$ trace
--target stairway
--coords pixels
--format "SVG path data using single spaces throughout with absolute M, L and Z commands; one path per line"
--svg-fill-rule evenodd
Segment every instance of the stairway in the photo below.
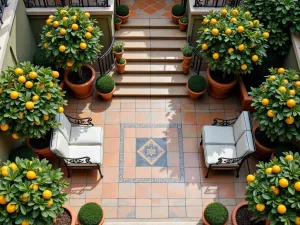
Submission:
M 184 75 L 181 68 L 182 56 L 180 49 L 186 42 L 186 33 L 179 31 L 178 25 L 173 24 L 171 19 L 129 19 L 128 24 L 123 24 L 120 30 L 116 31 L 115 36 L 116 40 L 123 40 L 125 44 L 125 51 L 123 55 L 127 62 L 124 74 L 120 75 L 115 68 L 110 74 L 114 79 L 116 83 L 116 90 L 113 96 L 189 96 L 185 86 L 187 82 L 189 75 Z

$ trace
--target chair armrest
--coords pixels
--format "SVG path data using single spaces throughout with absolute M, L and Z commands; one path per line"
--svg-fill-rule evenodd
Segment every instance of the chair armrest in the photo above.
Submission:
M 67 164 L 71 163 L 76 164 L 94 164 L 90 161 L 90 157 L 73 158 L 70 158 L 59 156 L 57 154 L 57 158 L 58 157 L 63 160 L 65 160 L 63 161 Z
M 92 118 L 89 117 L 85 118 L 74 118 L 66 115 L 66 116 L 68 119 L 70 123 L 76 124 L 84 126 L 94 126 L 94 124 L 92 122 Z
M 236 163 L 240 161 L 242 161 L 242 162 L 251 156 L 254 153 L 249 153 L 251 154 L 248 154 L 242 157 L 234 158 L 226 158 L 222 157 L 217 160 L 219 161 L 215 164 L 229 164 Z
M 230 119 L 228 120 L 224 119 L 217 118 L 213 119 L 213 121 L 212 125 L 228 126 L 234 124 L 238 118 Z

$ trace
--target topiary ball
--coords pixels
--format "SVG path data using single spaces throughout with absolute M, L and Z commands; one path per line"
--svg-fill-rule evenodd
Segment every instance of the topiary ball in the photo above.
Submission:
M 205 90 L 206 86 L 206 80 L 201 76 L 194 75 L 196 76 L 191 76 L 188 81 L 188 86 L 191 91 L 196 92 L 203 92 L 201 91 Z
M 31 157 L 36 158 L 36 153 L 32 150 L 33 149 L 27 146 L 21 146 L 19 147 L 14 149 L 10 152 L 9 156 L 9 160 L 13 162 L 15 162 L 15 160 L 18 156 L 21 159 L 26 159 L 30 160 L 33 158 Z
M 103 211 L 101 207 L 97 203 L 91 202 L 89 203 L 87 203 L 81 207 L 79 212 L 78 215 L 78 219 L 81 224 L 82 225 L 98 225 L 101 221 L 103 217 Z
M 115 82 L 114 81 L 109 75 L 104 75 L 106 76 L 99 77 L 96 81 L 96 89 L 101 93 L 105 93 L 103 94 L 109 93 L 113 90 L 115 86 Z
M 116 11 L 117 15 L 122 16 L 127 16 L 129 13 L 129 7 L 126 5 L 119 5 L 116 7 Z
M 177 4 L 173 6 L 172 9 L 172 14 L 175 16 L 180 17 L 178 16 L 182 16 L 184 15 L 186 10 L 184 6 L 180 4 Z
M 224 225 L 228 218 L 228 212 L 227 208 L 223 205 L 219 203 L 210 203 L 206 208 L 204 212 L 204 215 L 205 219 L 209 224 L 214 225 Z

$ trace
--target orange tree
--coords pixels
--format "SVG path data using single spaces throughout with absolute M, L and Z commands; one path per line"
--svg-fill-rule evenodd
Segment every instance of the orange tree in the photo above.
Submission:
M 59 124 L 54 121 L 55 114 L 64 112 L 63 105 L 66 105 L 66 100 L 64 100 L 65 93 L 61 91 L 58 85 L 58 79 L 56 79 L 59 75 L 58 71 L 53 71 L 49 68 L 45 68 L 32 65 L 30 62 L 24 62 L 13 67 L 9 67 L 6 71 L 2 72 L 0 78 L 0 126 L 1 130 L 9 134 L 11 134 L 14 139 L 23 139 L 26 137 L 39 138 L 47 133 L 50 129 L 58 126 Z
M 62 190 L 69 185 L 65 180 L 62 180 L 63 174 L 60 169 L 54 170 L 52 169 L 52 165 L 45 159 L 41 161 L 35 158 L 31 160 L 25 159 L 21 159 L 17 157 L 15 164 L 8 161 L 1 167 L 0 180 L 0 224 L 12 225 L 15 224 L 28 225 L 39 224 L 52 225 L 57 213 L 63 212 L 62 205 L 67 201 L 66 194 Z
M 269 33 L 265 31 L 259 21 L 253 18 L 250 12 L 245 12 L 240 8 L 231 8 L 227 7 L 219 11 L 211 11 L 204 19 L 198 33 L 200 38 L 197 41 L 198 45 L 201 49 L 201 54 L 208 59 L 209 66 L 214 70 L 219 70 L 226 74 L 234 73 L 235 74 L 243 74 L 250 73 L 254 65 L 262 63 L 262 59 L 266 56 L 265 52 L 267 47 L 266 41 L 269 36 Z
M 291 225 L 293 224 L 300 225 L 300 160 L 299 153 L 294 154 L 290 153 L 284 153 L 285 157 L 276 158 L 268 163 L 260 162 L 257 166 L 257 170 L 255 174 L 248 174 L 247 179 L 248 183 L 246 189 L 246 199 L 248 203 L 248 207 L 256 216 L 266 218 L 270 221 L 271 225 Z
M 261 84 L 258 88 L 252 88 L 249 94 L 253 96 L 253 101 L 252 106 L 257 110 L 254 113 L 254 118 L 259 124 L 259 128 L 264 131 L 273 141 L 277 136 L 282 141 L 287 139 L 291 140 L 293 139 L 300 140 L 300 78 L 298 73 L 294 70 L 288 70 L 283 68 L 275 69 L 271 68 L 270 71 L 270 75 L 266 77 L 266 81 Z
M 46 20 L 46 24 L 43 28 L 41 38 L 42 43 L 39 45 L 45 49 L 46 55 L 55 65 L 57 68 L 70 69 L 78 72 L 83 64 L 91 64 L 95 61 L 102 46 L 100 43 L 100 37 L 102 34 L 98 26 L 94 26 L 97 20 L 90 19 L 90 15 L 88 12 L 84 12 L 78 8 L 70 8 L 67 7 L 63 8 L 57 8 L 57 11 Z

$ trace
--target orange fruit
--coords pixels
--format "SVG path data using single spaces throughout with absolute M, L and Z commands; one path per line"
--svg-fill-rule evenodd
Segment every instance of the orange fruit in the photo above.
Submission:
M 80 49 L 85 50 L 87 48 L 87 44 L 83 42 L 81 42 L 80 45 Z
M 48 17 L 50 18 L 46 20 L 46 25 L 50 26 L 52 22 L 52 18 Z
M 279 68 L 277 72 L 279 73 L 277 74 L 281 74 L 285 73 L 285 69 L 283 68 Z
M 59 113 L 63 113 L 64 111 L 64 109 L 61 105 L 60 108 L 59 106 L 57 110 L 58 112 Z
M 217 20 L 213 18 L 210 20 L 210 24 L 212 25 L 216 25 L 217 24 Z
M 276 115 L 275 112 L 274 114 L 272 110 L 268 110 L 267 115 L 270 117 L 274 117 Z
M 226 9 L 222 9 L 221 11 L 221 15 L 225 16 L 228 12 Z
M 252 21 L 249 22 L 249 27 L 252 28 L 254 27 L 254 25 Z
M 31 171 L 33 170 L 29 171 L 26 173 L 26 175 L 27 179 L 32 180 L 36 178 L 36 174 L 35 171 Z
M 297 181 L 294 185 L 294 187 L 296 191 L 300 191 L 300 181 Z
M 245 49 L 245 48 L 244 44 L 240 44 L 238 47 L 238 48 L 240 51 L 244 51 Z
M 262 100 L 262 105 L 266 106 L 267 105 L 269 104 L 269 99 L 265 98 Z
M 293 161 L 291 160 L 294 160 L 294 157 L 291 155 L 287 155 L 286 154 L 285 159 Z
M 90 13 L 86 12 L 85 11 L 84 15 L 89 18 L 90 17 Z
M 300 87 L 300 81 L 297 81 L 293 84 L 297 87 Z
M 291 108 L 295 107 L 296 103 L 297 102 L 293 99 L 288 99 L 287 101 L 287 105 L 290 109 Z
M 44 88 L 46 86 L 43 84 L 39 84 L 38 83 L 37 88 Z
M 210 20 L 206 18 L 203 20 L 203 24 L 207 24 L 211 21 Z
M 290 95 L 295 96 L 296 93 L 295 90 L 289 90 Z
M 228 27 L 225 31 L 225 34 L 230 35 L 232 32 L 233 31 L 229 28 Z
M 280 187 L 284 188 L 288 187 L 289 183 L 289 181 L 287 179 L 283 178 L 282 177 L 279 181 L 279 183 Z
M 50 198 L 47 203 L 48 207 L 51 207 L 53 204 L 53 200 L 54 199 Z
M 3 92 L 3 89 L 1 87 L 0 89 L 0 94 L 4 93 Z
M 44 45 L 43 45 L 46 50 L 48 47 L 48 43 L 46 43 L 48 42 L 44 43 Z
M 63 53 L 64 51 L 65 53 L 66 47 L 64 45 L 60 45 L 59 47 L 59 51 Z
M 17 165 L 15 163 L 11 163 L 10 165 L 9 163 L 9 169 L 10 167 L 13 171 L 14 172 L 18 169 Z
M 247 71 L 247 65 L 246 64 L 242 64 L 241 67 L 241 69 L 245 71 L 246 69 Z
M 29 187 L 33 189 L 35 190 L 33 191 L 37 191 L 38 189 L 39 188 L 37 184 L 31 184 Z
M 61 35 L 64 35 L 68 32 L 64 29 L 60 29 L 60 31 L 59 31 Z
M 49 93 L 47 93 L 47 97 L 49 101 L 52 97 L 53 96 Z
M 49 190 L 44 190 L 42 194 L 42 197 L 45 199 L 50 199 L 52 196 L 52 192 Z
M 286 92 L 286 88 L 284 86 L 280 86 L 278 89 L 280 92 L 285 93 Z
M 40 124 L 41 123 L 37 121 L 33 123 L 36 125 L 39 126 Z
M 91 32 L 93 31 L 93 27 L 92 26 L 88 26 L 87 29 L 90 33 Z
M 260 24 L 259 20 L 255 20 L 253 21 L 254 25 L 259 25 Z
M 14 133 L 12 134 L 12 138 L 18 140 L 16 139 L 20 139 L 19 138 L 18 134 Z
M 290 125 L 294 123 L 294 117 L 292 116 L 290 116 L 286 118 L 285 121 L 286 123 Z
M 255 181 L 255 176 L 251 174 L 247 175 L 246 179 L 248 183 L 251 183 Z
M 55 71 L 52 71 L 52 77 L 54 78 L 58 78 L 59 76 L 59 72 Z
M 290 82 L 286 79 L 284 79 L 283 83 L 286 84 L 288 84 Z
M 9 167 L 8 166 L 4 166 L 1 168 L 1 172 L 2 176 L 6 177 L 7 175 L 8 177 L 8 171 Z
M 275 81 L 276 77 L 275 75 L 271 75 L 269 78 L 269 80 L 273 81 L 274 79 Z
M 67 10 L 63 9 L 61 9 L 60 12 L 60 14 L 66 14 L 67 12 Z
M 33 83 L 31 81 L 27 81 L 25 84 L 25 87 L 28 88 L 28 89 L 33 87 Z
M 237 21 L 237 19 L 233 17 L 234 18 L 231 18 L 230 22 L 236 23 Z
M 214 53 L 213 55 L 213 59 L 217 60 L 219 57 L 219 53 Z
M 0 127 L 2 131 L 7 131 L 9 129 L 9 125 L 7 124 L 2 125 L 2 123 Z
M 287 207 L 282 204 L 281 204 L 277 206 L 277 212 L 281 214 L 282 214 L 286 213 L 287 209 L 285 208 Z
M 295 223 L 296 225 L 300 225 L 300 216 L 296 216 Z
M 7 204 L 6 197 L 5 195 L 0 195 L 0 204 L 3 205 Z
M 234 49 L 232 48 L 230 48 L 227 50 L 230 55 L 233 51 L 234 53 Z
M 272 172 L 275 173 L 280 173 L 281 171 L 281 170 L 280 166 L 276 165 L 275 164 L 272 168 Z
M 74 64 L 70 61 L 67 61 L 66 64 L 68 67 L 72 67 L 73 65 Z
M 26 81 L 25 75 L 24 77 L 23 75 L 18 77 L 18 82 L 21 83 L 25 83 Z
M 244 31 L 245 30 L 243 26 L 239 26 L 237 29 L 238 33 L 243 33 Z
M 52 81 L 49 82 L 49 86 L 51 89 L 54 85 Z
M 272 172 L 272 168 L 267 168 L 265 171 L 266 174 L 271 174 Z
M 28 202 L 29 200 L 28 201 L 28 196 L 25 196 L 24 194 L 22 195 L 21 195 L 20 199 L 24 202 Z
M 274 194 L 277 195 L 278 195 L 280 191 L 278 187 L 275 186 L 271 186 L 271 190 L 272 189 Z
M 77 24 L 72 24 L 72 30 L 77 31 L 78 29 L 79 28 Z
M 269 38 L 269 33 L 267 32 L 263 32 L 263 36 L 267 38 Z
M 219 34 L 219 30 L 216 28 L 214 28 L 214 30 L 213 28 L 211 32 L 213 36 L 217 36 Z
M 15 74 L 18 75 L 22 75 L 24 73 L 23 69 L 19 68 L 16 68 L 14 71 Z
M 86 32 L 85 35 L 86 40 L 87 39 L 91 39 L 92 37 L 91 33 L 90 32 Z
M 25 104 L 26 109 L 30 110 L 34 108 L 34 103 L 30 101 L 27 101 Z
M 237 16 L 239 13 L 239 11 L 235 9 L 234 10 L 233 9 L 231 13 L 233 16 Z
M 69 18 L 65 16 L 65 17 L 62 18 L 63 21 L 65 21 Z
M 58 21 L 54 21 L 52 25 L 53 25 L 53 27 L 57 28 L 59 26 L 59 22 Z
M 6 211 L 9 213 L 14 213 L 16 210 L 16 205 L 14 204 L 9 203 L 6 207 Z
M 43 119 L 46 121 L 49 120 L 49 116 L 47 115 L 43 115 Z
M 207 50 L 208 48 L 208 46 L 205 42 L 204 45 L 203 43 L 201 47 L 202 49 L 203 50 Z
M 21 225 L 30 225 L 29 221 L 25 219 L 25 220 L 22 221 Z
M 263 204 L 257 204 L 256 207 L 257 211 L 261 212 L 265 210 L 265 205 Z
M 75 16 L 70 17 L 73 19 L 71 20 L 76 20 L 78 18 Z
M 259 58 L 257 55 L 253 55 L 252 57 L 252 61 L 255 62 L 257 62 Z
M 21 112 L 19 114 L 19 119 L 23 119 L 24 118 L 24 114 L 25 113 Z
M 208 32 L 209 30 L 210 29 L 206 28 L 205 27 L 204 32 Z
M 12 91 L 10 94 L 11 99 L 17 99 L 19 97 L 19 93 L 16 91 Z
M 32 97 L 32 101 L 38 101 L 39 100 L 39 96 L 35 95 Z

